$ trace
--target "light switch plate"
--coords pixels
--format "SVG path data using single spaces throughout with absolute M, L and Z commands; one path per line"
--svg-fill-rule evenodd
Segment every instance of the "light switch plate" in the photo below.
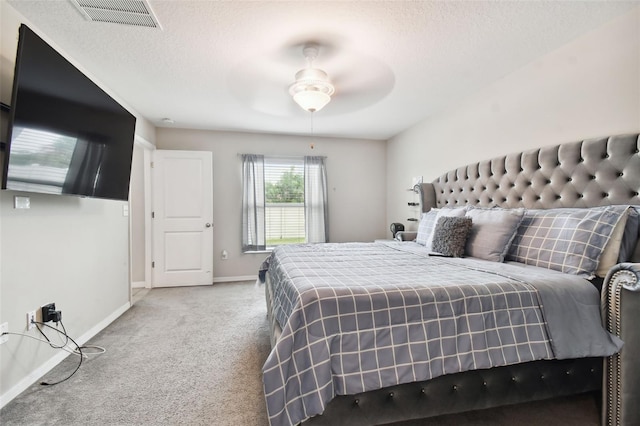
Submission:
M 30 197 L 26 196 L 14 196 L 14 208 L 17 209 L 30 209 Z

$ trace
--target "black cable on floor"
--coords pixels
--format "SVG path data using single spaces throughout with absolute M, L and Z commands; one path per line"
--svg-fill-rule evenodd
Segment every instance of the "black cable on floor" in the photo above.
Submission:
M 62 331 L 45 323 L 39 322 L 33 322 L 37 325 L 42 325 L 56 331 L 64 336 L 74 344 L 80 356 L 80 360 L 77 366 L 73 372 L 67 377 L 63 379 L 56 382 L 51 383 L 47 382 L 40 382 L 41 385 L 47 386 L 51 386 L 56 385 L 65 381 L 71 378 L 79 369 L 82 364 L 83 359 L 83 355 L 82 351 L 81 346 L 76 343 L 67 333 L 63 323 L 60 320 L 60 324 L 61 324 L 64 331 Z M 53 349 L 54 348 L 58 348 L 50 342 L 48 338 L 45 337 Z M 42 331 L 39 332 L 44 335 Z

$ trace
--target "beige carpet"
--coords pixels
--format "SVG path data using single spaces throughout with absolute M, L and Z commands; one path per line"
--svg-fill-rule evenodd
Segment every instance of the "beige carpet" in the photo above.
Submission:
M 267 426 L 261 381 L 261 368 L 269 352 L 268 328 L 263 288 L 247 282 L 200 287 L 152 289 L 128 311 L 88 343 L 105 347 L 106 353 L 90 357 L 71 380 L 52 387 L 33 385 L 0 411 L 0 423 L 7 425 L 234 425 Z M 575 425 L 586 426 L 599 424 L 596 404 L 590 395 L 441 417 L 418 422 L 406 422 L 402 426 L 433 425 Z M 77 358 L 70 357 L 45 376 L 46 380 L 53 381 L 63 378 L 76 367 Z

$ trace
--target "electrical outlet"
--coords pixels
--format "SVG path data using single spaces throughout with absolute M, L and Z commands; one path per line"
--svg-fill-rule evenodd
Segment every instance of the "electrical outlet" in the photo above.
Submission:
M 27 330 L 30 330 L 34 328 L 35 326 L 35 322 L 37 321 L 36 316 L 36 310 L 27 312 Z
M 9 335 L 3 335 L 1 334 L 9 331 L 8 326 L 8 322 L 6 322 L 1 324 L 0 325 L 0 344 L 2 344 L 8 341 L 9 337 Z

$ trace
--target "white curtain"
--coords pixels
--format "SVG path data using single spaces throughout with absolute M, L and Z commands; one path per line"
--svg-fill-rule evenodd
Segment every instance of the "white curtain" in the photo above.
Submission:
M 261 250 L 266 250 L 265 231 L 265 210 L 264 157 L 261 155 L 244 154 L 242 158 L 243 182 L 242 225 L 242 252 Z
M 327 183 L 325 163 L 325 158 L 316 156 L 305 156 L 304 175 L 304 183 L 305 225 L 306 241 L 309 243 L 317 243 L 328 242 L 328 219 L 327 196 Z

